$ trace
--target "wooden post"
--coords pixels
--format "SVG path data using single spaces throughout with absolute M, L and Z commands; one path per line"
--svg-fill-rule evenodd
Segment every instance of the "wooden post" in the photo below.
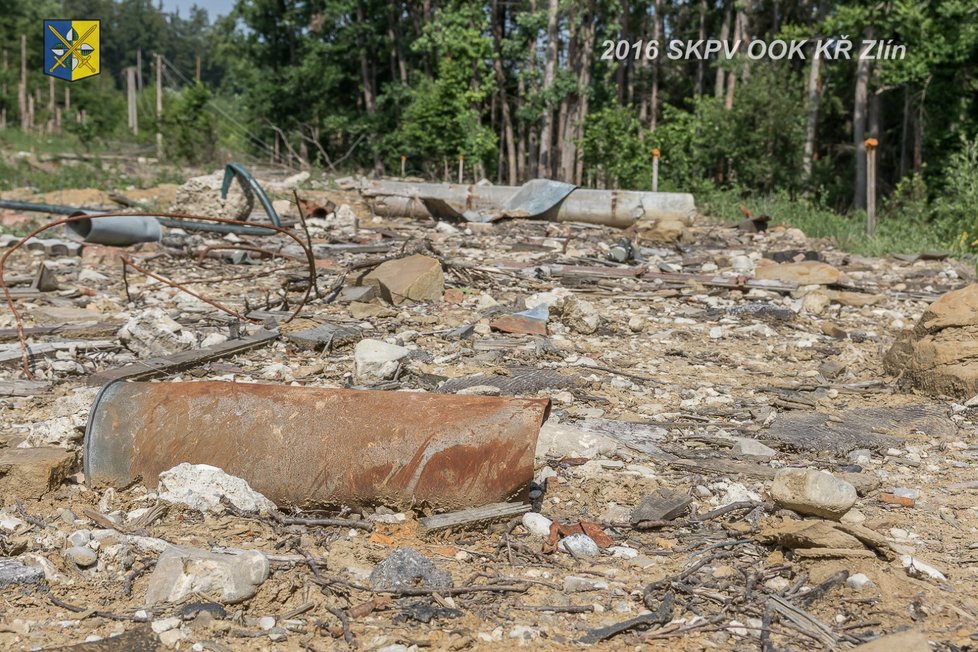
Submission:
M 459 155 L 458 179 L 458 183 L 461 184 L 463 183 L 464 167 L 464 155 Z
M 60 133 L 62 124 L 62 111 L 61 107 L 55 107 L 54 122 L 55 120 L 55 128 L 56 132 Z
M 21 35 L 21 72 L 20 81 L 18 85 L 18 107 L 21 123 L 21 129 L 25 131 L 29 128 L 28 106 L 27 95 L 27 73 L 26 62 L 27 56 L 26 35 Z
M 70 111 L 71 107 L 70 87 L 66 85 L 64 89 L 64 111 Z
M 867 180 L 866 195 L 867 217 L 867 234 L 871 237 L 875 235 L 876 223 L 876 149 L 878 145 L 878 141 L 874 138 L 868 138 L 864 142 L 866 148 L 867 164 Z
M 195 77 L 195 81 L 200 82 L 201 80 L 201 58 L 199 54 L 196 56 Z
M 652 167 L 652 192 L 658 192 L 658 182 L 659 166 L 660 152 L 659 148 L 654 148 L 651 153 L 653 158 Z
M 405 178 L 406 155 L 401 155 L 400 159 L 401 165 L 401 178 Z
M 138 135 L 138 117 L 136 101 L 136 75 L 135 67 L 126 67 L 127 77 L 127 95 L 129 107 L 130 121 L 130 126 L 134 135 Z
M 35 124 L 35 103 L 34 96 L 29 94 L 27 98 L 27 129 L 30 130 Z
M 162 161 L 163 155 L 163 138 L 161 130 L 162 113 L 163 109 L 162 80 L 162 56 L 157 53 L 155 57 L 156 63 L 156 119 L 157 117 L 156 145 L 157 159 Z
M 136 89 L 141 92 L 144 88 L 143 84 L 142 69 L 143 68 L 142 63 L 141 48 L 137 49 L 136 58 Z
M 55 106 L 55 77 L 48 77 L 49 81 L 49 92 L 48 107 L 48 111 L 53 114 Z

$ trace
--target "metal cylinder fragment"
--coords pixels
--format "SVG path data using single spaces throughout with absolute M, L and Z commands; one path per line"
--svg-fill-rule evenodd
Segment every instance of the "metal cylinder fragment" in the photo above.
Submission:
M 151 215 L 124 215 L 81 220 L 70 222 L 65 225 L 66 230 L 80 238 L 87 243 L 115 246 L 128 246 L 141 243 L 159 241 L 162 235 L 159 221 Z M 98 211 L 77 211 L 70 216 L 97 215 Z
M 183 462 L 212 465 L 243 479 L 278 505 L 306 508 L 346 505 L 428 506 L 441 509 L 460 509 L 525 497 L 533 473 L 534 455 L 539 431 L 549 413 L 549 399 L 446 395 L 424 393 L 350 390 L 208 381 L 165 383 L 117 382 L 103 386 L 91 410 L 85 435 L 84 466 L 86 480 L 90 485 L 124 487 L 138 478 L 150 488 L 156 488 L 159 473 Z

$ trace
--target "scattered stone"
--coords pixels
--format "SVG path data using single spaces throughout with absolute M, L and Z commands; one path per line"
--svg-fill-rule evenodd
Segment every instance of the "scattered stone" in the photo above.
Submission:
M 80 567 L 86 568 L 95 564 L 98 559 L 97 554 L 91 548 L 83 546 L 73 546 L 66 549 L 64 553 L 65 557 Z
M 870 642 L 852 648 L 852 652 L 931 652 L 931 647 L 926 636 L 921 631 L 906 631 L 878 638 Z
M 573 576 L 564 577 L 563 586 L 565 592 L 583 592 L 599 590 L 605 590 L 609 586 L 607 582 L 588 578 Z
M 978 393 L 978 284 L 971 284 L 962 289 L 949 292 L 930 305 L 913 329 L 902 334 L 884 357 L 884 367 L 888 373 L 906 378 L 918 389 L 933 394 L 943 394 L 967 399 Z
M 185 546 L 170 546 L 160 556 L 151 576 L 145 600 L 148 607 L 165 602 L 179 602 L 193 594 L 200 594 L 225 604 L 237 603 L 252 597 L 269 575 L 269 563 L 265 555 L 257 551 L 246 551 L 239 554 L 213 553 Z
M 666 217 L 652 220 L 641 220 L 635 224 L 634 229 L 636 238 L 641 245 L 653 245 L 672 244 L 682 241 L 687 238 L 688 227 L 685 221 L 678 218 Z
M 573 297 L 568 297 L 564 303 L 561 320 L 564 324 L 574 332 L 584 334 L 594 334 L 602 322 L 602 317 L 593 304 L 587 301 Z
M 777 456 L 777 451 L 756 440 L 748 438 L 738 438 L 732 449 L 734 453 L 769 459 Z
M 600 550 L 598 546 L 592 538 L 584 534 L 573 534 L 560 540 L 558 544 L 558 549 L 571 555 L 577 557 L 583 557 L 596 556 L 600 554 Z
M 444 291 L 444 278 L 440 261 L 424 255 L 416 254 L 407 257 L 385 262 L 364 277 L 363 284 L 374 286 L 385 301 L 398 306 L 406 301 L 435 301 L 440 299 Z
M 191 178 L 178 187 L 170 212 L 194 215 L 206 215 L 229 219 L 243 219 L 250 214 L 254 206 L 254 196 L 250 191 L 244 192 L 240 183 L 236 181 L 232 183 L 225 198 L 221 197 L 221 189 L 224 178 L 224 170 L 218 170 L 211 174 Z
M 269 616 L 265 616 L 258 619 L 258 625 L 259 628 L 266 631 L 271 629 L 275 626 L 276 622 L 276 618 Z
M 522 517 L 522 523 L 532 535 L 542 538 L 548 538 L 553 521 L 549 519 L 541 514 L 534 512 L 527 512 Z
M 620 445 L 611 437 L 570 425 L 561 423 L 547 422 L 542 426 L 537 442 L 536 459 L 541 460 L 549 458 L 582 457 L 589 458 L 614 452 Z
M 683 514 L 694 499 L 685 493 L 665 488 L 660 488 L 643 499 L 630 515 L 630 521 L 633 525 L 643 521 L 655 521 L 672 520 Z
M 354 343 L 362 337 L 359 329 L 331 324 L 322 324 L 312 328 L 284 333 L 287 339 L 302 348 L 310 350 L 320 350 L 324 348 L 332 349 Z
M 927 578 L 942 582 L 947 582 L 946 576 L 940 571 L 934 567 L 921 561 L 910 555 L 903 555 L 901 558 L 901 563 L 909 576 L 922 579 Z
M 44 574 L 40 569 L 25 565 L 13 559 L 0 557 L 0 589 L 16 585 L 33 584 L 38 584 L 43 580 Z
M 226 509 L 221 502 L 222 498 L 226 499 L 239 510 L 250 513 L 267 513 L 275 509 L 275 504 L 261 494 L 253 490 L 245 480 L 229 475 L 219 468 L 202 464 L 195 465 L 184 462 L 160 474 L 158 491 L 160 500 L 171 503 L 183 504 L 203 512 L 224 513 Z
M 406 348 L 378 340 L 370 339 L 364 339 L 357 343 L 354 354 L 354 379 L 360 384 L 392 379 L 396 374 L 401 361 L 409 355 L 410 351 Z
M 852 484 L 834 477 L 827 473 L 810 469 L 786 468 L 778 471 L 770 489 L 771 496 L 778 505 L 800 513 L 838 520 L 853 506 L 857 498 L 857 493 Z
M 861 590 L 865 588 L 871 588 L 875 587 L 875 583 L 866 575 L 862 573 L 856 573 L 848 577 L 846 581 L 847 586 L 856 590 Z
M 61 448 L 47 447 L 38 448 L 0 448 L 0 496 L 39 500 L 44 494 L 57 488 L 75 470 L 76 454 Z
M 758 264 L 754 271 L 755 279 L 770 280 L 793 283 L 800 285 L 827 285 L 839 283 L 842 277 L 841 271 L 826 263 L 814 261 L 802 261 L 804 262 L 773 264 Z
M 435 588 L 445 588 L 453 586 L 453 581 L 450 573 L 440 569 L 429 559 L 412 548 L 397 548 L 388 557 L 375 567 L 370 576 L 370 584 L 376 590 L 392 590 L 417 586 Z
M 197 345 L 197 339 L 191 331 L 184 331 L 183 327 L 160 308 L 150 308 L 140 311 L 129 320 L 116 335 L 125 346 L 142 358 L 161 356 L 193 348 Z

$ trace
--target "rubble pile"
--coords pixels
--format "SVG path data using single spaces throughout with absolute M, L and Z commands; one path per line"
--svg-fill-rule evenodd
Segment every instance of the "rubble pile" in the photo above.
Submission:
M 0 314 L 0 401 L 0 649 L 151 650 L 379 650 L 610 647 L 614 649 L 818 649 L 961 650 L 978 646 L 978 478 L 978 387 L 971 352 L 978 326 L 974 269 L 944 257 L 870 258 L 849 254 L 775 222 L 758 232 L 697 220 L 640 224 L 626 231 L 602 225 L 517 219 L 475 223 L 373 217 L 356 193 L 304 189 L 299 208 L 284 190 L 276 196 L 284 222 L 314 254 L 314 280 L 303 249 L 288 238 L 167 229 L 160 242 L 127 247 L 37 248 L 16 253 L 3 270 L 18 311 Z M 117 418 L 179 430 L 197 457 L 111 487 L 89 481 L 96 455 L 138 456 L 142 469 L 167 456 L 167 431 L 133 449 L 105 449 L 86 433 L 99 386 L 133 380 L 167 383 L 191 394 L 202 380 L 254 385 L 264 401 L 284 400 L 285 386 L 344 389 L 394 399 L 437 394 L 468 398 L 469 412 L 423 414 L 447 432 L 466 424 L 454 448 L 425 447 L 364 479 L 353 462 L 329 482 L 382 486 L 393 479 L 430 500 L 384 505 L 348 492 L 339 504 L 301 504 L 258 490 L 269 480 L 312 496 L 328 479 L 304 474 L 312 449 L 288 435 L 302 429 L 336 437 L 336 449 L 363 433 L 355 395 L 339 426 L 292 407 L 268 413 L 261 441 L 241 435 L 232 457 L 200 419 L 206 408 L 177 412 L 121 405 Z M 436 498 L 451 492 L 470 497 L 477 465 L 481 484 L 521 481 L 511 446 L 467 456 L 457 446 L 492 441 L 498 426 L 482 407 L 509 397 L 550 399 L 549 416 L 526 446 L 525 485 L 504 500 L 447 509 Z M 213 201 L 221 177 L 216 175 L 177 193 L 179 201 Z M 393 439 L 416 422 L 419 415 L 392 409 L 383 414 Z M 56 289 L 25 288 L 42 261 L 56 278 Z M 226 408 L 216 395 L 193 404 L 231 410 L 247 422 L 247 404 Z M 272 464 L 292 470 L 270 479 L 261 473 Z M 429 472 L 449 486 L 428 494 Z M 327 413 L 334 394 L 323 394 L 316 409 Z M 28 343 L 27 378 L 18 336 Z

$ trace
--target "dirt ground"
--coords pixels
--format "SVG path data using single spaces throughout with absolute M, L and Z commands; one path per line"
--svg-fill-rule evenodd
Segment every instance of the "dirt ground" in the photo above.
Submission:
M 74 649 L 289 650 L 367 649 L 576 649 L 592 644 L 609 649 L 764 650 L 847 649 L 884 634 L 921 630 L 936 651 L 978 647 L 977 409 L 951 399 L 921 395 L 882 370 L 882 355 L 940 294 L 974 281 L 974 269 L 952 259 L 864 258 L 773 223 L 766 233 L 749 233 L 699 217 L 678 243 L 642 245 L 637 260 L 615 263 L 606 256 L 623 232 L 603 226 L 513 220 L 485 226 L 374 218 L 355 192 L 303 188 L 302 197 L 352 208 L 308 222 L 317 255 L 317 288 L 294 323 L 284 323 L 308 285 L 304 261 L 253 253 L 243 265 L 229 260 L 233 247 L 198 258 L 207 245 L 251 245 L 295 255 L 290 239 L 166 233 L 162 242 L 124 249 L 134 263 L 229 307 L 283 333 L 265 346 L 159 377 L 162 382 L 212 380 L 436 392 L 448 380 L 475 377 L 476 390 L 534 369 L 551 371 L 519 393 L 552 399 L 551 424 L 594 435 L 539 448 L 530 509 L 560 524 L 594 523 L 611 542 L 594 557 L 555 552 L 517 516 L 429 534 L 418 523 L 427 513 L 370 506 L 301 516 L 338 516 L 373 528 L 283 524 L 270 516 L 207 512 L 163 502 L 142 483 L 120 490 L 86 487 L 79 463 L 40 497 L 19 493 L 11 473 L 1 479 L 0 556 L 46 571 L 42 581 L 0 587 L 0 649 L 30 650 L 86 643 Z M 14 253 L 3 272 L 28 277 L 46 260 L 60 289 L 14 298 L 25 327 L 70 326 L 67 330 L 29 334 L 30 343 L 71 343 L 31 361 L 35 383 L 25 397 L 13 381 L 24 382 L 14 316 L 4 308 L 0 453 L 31 445 L 78 451 L 93 398 L 89 375 L 171 350 L 200 348 L 226 339 L 234 318 L 170 286 L 123 267 L 117 248 L 86 246 L 81 256 L 53 256 L 41 251 Z M 214 604 L 206 594 L 148 607 L 145 598 L 154 564 L 166 543 L 213 551 L 259 550 L 267 556 L 272 571 L 253 597 L 241 602 L 188 611 L 188 604 Z M 770 497 L 774 473 L 788 466 L 823 470 L 850 481 L 860 495 L 840 524 L 861 533 L 859 547 L 835 545 L 823 529 L 809 539 L 785 535 L 801 521 L 835 523 L 782 508 Z M 439 259 L 445 274 L 441 300 L 402 303 L 329 301 L 330 290 L 350 285 L 383 260 L 417 252 Z M 355 379 L 353 343 L 306 350 L 284 335 L 321 323 L 357 328 L 361 337 L 388 341 L 410 349 L 395 379 L 365 384 Z M 451 574 L 455 589 L 409 594 L 372 589 L 371 572 L 395 550 L 411 547 Z M 764 254 L 812 251 L 843 275 L 831 285 L 754 284 L 748 282 Z M 489 326 L 496 317 L 525 309 L 528 302 L 551 301 L 547 336 L 501 333 Z M 654 523 L 629 518 L 643 498 L 662 488 L 693 498 L 686 512 Z M 66 556 L 69 535 L 88 529 L 98 561 L 86 568 Z M 645 619 L 605 637 L 595 630 L 645 615 Z M 935 579 L 903 564 L 908 556 L 942 573 Z M 118 336 L 141 318 L 150 337 Z M 738 437 L 771 447 L 771 455 L 753 453 Z M 158 503 L 166 508 L 148 524 L 137 518 Z

